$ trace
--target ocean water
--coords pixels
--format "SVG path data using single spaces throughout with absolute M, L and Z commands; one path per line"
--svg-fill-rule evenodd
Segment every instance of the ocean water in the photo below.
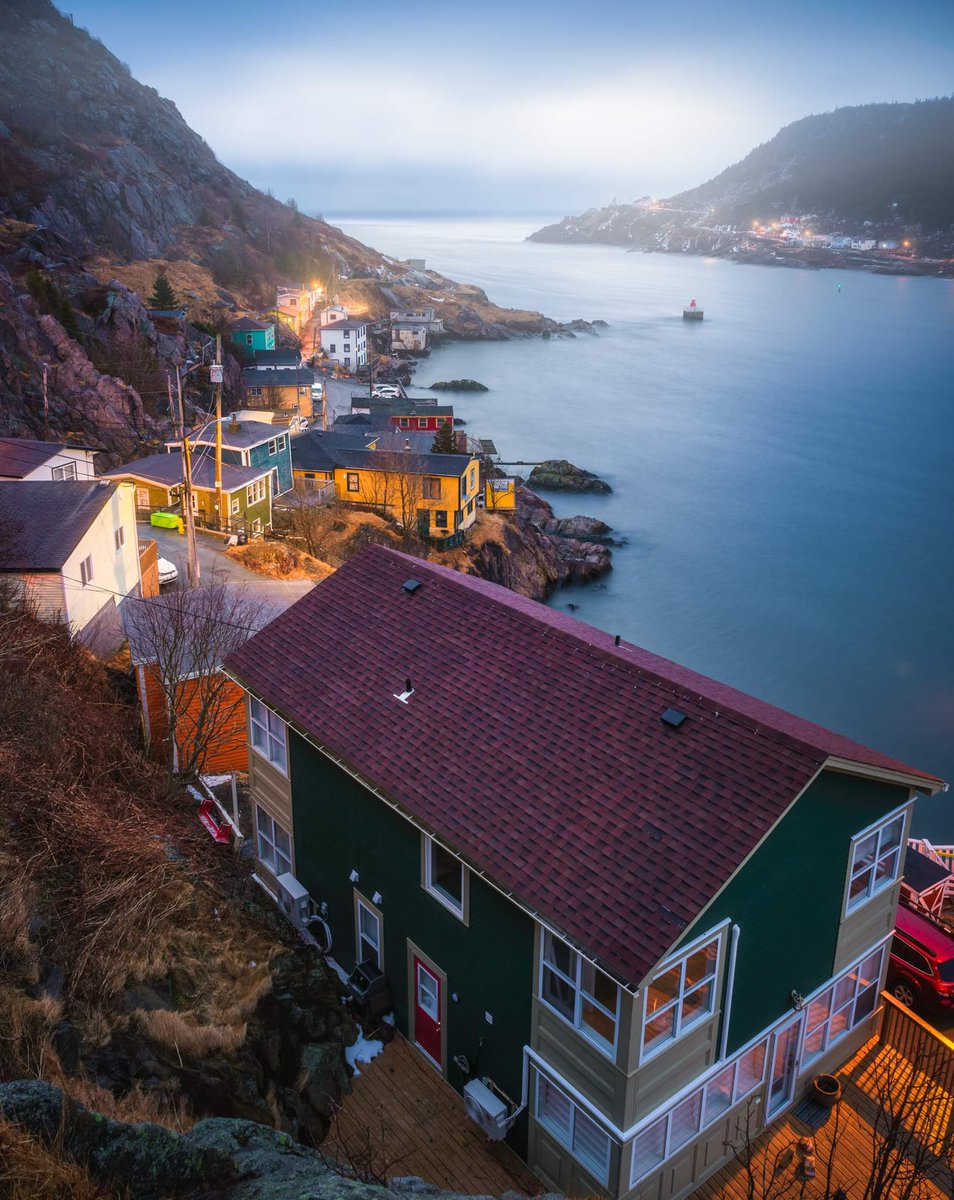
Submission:
M 954 281 L 748 266 L 712 259 L 627 253 L 610 247 L 536 245 L 523 238 L 550 217 L 519 219 L 339 219 L 333 223 L 385 253 L 426 258 L 428 266 L 480 286 L 500 305 L 538 309 L 557 319 L 602 318 L 610 323 L 597 337 L 447 345 L 421 364 L 414 382 L 470 376 L 490 386 L 488 394 L 452 397 L 471 434 L 492 437 L 504 459 L 568 458 L 611 482 L 610 497 L 547 495 L 559 515 L 584 512 L 604 519 L 624 542 L 604 583 L 558 592 L 553 605 L 576 604 L 583 620 L 861 740 L 922 769 L 954 779 Z M 938 842 L 954 842 L 954 791 L 918 804 L 915 829 Z M 706 313 L 703 323 L 682 322 L 681 308 L 694 296 Z

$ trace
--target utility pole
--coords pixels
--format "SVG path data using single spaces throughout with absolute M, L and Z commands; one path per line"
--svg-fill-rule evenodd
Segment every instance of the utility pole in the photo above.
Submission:
M 43 392 L 44 414 L 44 441 L 49 441 L 49 408 L 48 385 L 48 365 L 45 361 L 43 364 Z
M 221 333 L 216 336 L 216 364 L 210 369 L 215 389 L 215 418 L 216 424 L 215 447 L 215 501 L 219 527 L 224 527 L 227 523 L 223 508 L 222 475 L 222 384 L 223 370 Z
M 177 386 L 178 412 L 183 466 L 184 496 L 183 507 L 187 541 L 187 575 L 190 589 L 198 587 L 200 582 L 200 567 L 197 554 L 193 505 L 193 493 L 191 451 L 184 423 L 184 413 L 182 379 L 177 369 Z M 171 378 L 169 383 L 171 395 Z

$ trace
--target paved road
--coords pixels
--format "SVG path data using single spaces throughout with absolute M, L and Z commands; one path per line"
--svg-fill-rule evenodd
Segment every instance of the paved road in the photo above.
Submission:
M 250 571 L 224 553 L 223 544 L 220 538 L 197 531 L 197 549 L 200 566 L 201 583 L 206 585 L 213 581 L 245 585 L 250 593 L 279 606 L 287 606 L 303 596 L 315 585 L 310 580 L 272 580 Z M 157 542 L 159 556 L 177 565 L 182 581 L 187 577 L 186 563 L 187 557 L 185 536 L 171 530 L 158 529 L 141 522 L 138 532 L 143 540 L 152 539 Z

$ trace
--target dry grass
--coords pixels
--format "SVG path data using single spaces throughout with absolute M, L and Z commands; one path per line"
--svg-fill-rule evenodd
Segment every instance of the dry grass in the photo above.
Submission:
M 332 573 L 333 569 L 329 564 L 302 551 L 279 542 L 271 541 L 257 541 L 244 546 L 229 547 L 225 552 L 249 570 L 274 579 L 291 580 L 322 580 Z
M 210 270 L 194 262 L 179 260 L 143 260 L 122 264 L 96 257 L 87 263 L 88 268 L 103 284 L 117 279 L 140 295 L 145 304 L 152 293 L 157 273 L 160 269 L 164 270 L 180 302 L 187 306 L 191 318 L 209 321 L 214 311 L 212 305 L 221 298 Z M 190 292 L 195 293 L 199 299 L 188 296 Z
M 103 1200 L 115 1194 L 97 1187 L 82 1168 L 64 1159 L 62 1155 L 62 1138 L 58 1137 L 51 1148 L 45 1147 L 20 1127 L 0 1120 L 0 1200 Z
M 144 1034 L 152 1041 L 174 1050 L 181 1061 L 185 1059 L 197 1059 L 212 1055 L 233 1055 L 244 1042 L 247 1031 L 247 1022 L 236 1025 L 200 1024 L 195 1013 L 161 1009 L 153 1010 L 136 1010 L 135 1016 Z

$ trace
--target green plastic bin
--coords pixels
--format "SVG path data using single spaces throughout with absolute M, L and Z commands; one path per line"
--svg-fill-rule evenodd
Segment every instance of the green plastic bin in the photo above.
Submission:
M 153 512 L 150 517 L 150 524 L 157 527 L 169 529 L 178 529 L 181 518 L 176 514 L 161 512 Z

